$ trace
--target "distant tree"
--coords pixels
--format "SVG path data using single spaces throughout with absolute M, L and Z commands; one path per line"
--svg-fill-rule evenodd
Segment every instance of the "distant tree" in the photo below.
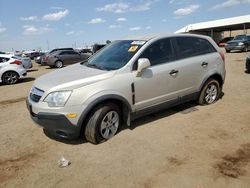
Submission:
M 110 44 L 111 42 L 112 41 L 108 40 L 107 39 L 106 44 Z

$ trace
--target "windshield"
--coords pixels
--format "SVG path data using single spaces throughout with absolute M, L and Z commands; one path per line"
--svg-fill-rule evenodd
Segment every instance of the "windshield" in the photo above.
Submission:
M 245 40 L 246 36 L 244 35 L 239 35 L 235 37 L 234 40 Z
M 115 70 L 119 69 L 128 63 L 129 61 L 135 54 L 146 42 L 147 41 L 139 41 L 125 40 L 123 41 L 115 41 L 113 42 L 91 58 L 88 61 L 85 65 L 91 67 L 97 68 L 105 70 Z

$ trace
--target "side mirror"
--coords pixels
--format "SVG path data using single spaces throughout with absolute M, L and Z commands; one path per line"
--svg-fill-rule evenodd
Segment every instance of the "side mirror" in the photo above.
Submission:
M 149 67 L 151 66 L 151 64 L 149 60 L 150 59 L 145 58 L 141 58 L 139 59 L 138 60 L 138 66 L 137 70 L 136 77 L 140 77 L 143 71 Z

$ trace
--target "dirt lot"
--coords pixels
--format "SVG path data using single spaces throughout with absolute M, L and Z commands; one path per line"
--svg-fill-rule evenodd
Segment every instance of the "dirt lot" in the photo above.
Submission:
M 0 154 L 0 187 L 103 187 L 143 187 L 147 188 L 154 187 L 167 187 L 214 188 L 231 187 L 250 188 L 250 75 L 244 72 L 244 68 L 246 53 L 232 53 L 226 55 L 226 61 L 227 75 L 223 98 L 215 104 L 204 107 L 193 104 L 187 104 L 136 120 L 129 129 L 125 129 L 109 141 L 99 145 L 94 145 L 78 141 L 65 142 L 57 141 L 46 136 L 41 129 L 32 122 L 25 105 L 25 99 L 35 78 L 51 70 L 36 65 L 28 74 L 27 78 L 17 85 L 9 86 L 0 85 L 0 141 L 1 145 Z M 62 155 L 73 163 L 65 168 L 59 168 L 57 162 Z

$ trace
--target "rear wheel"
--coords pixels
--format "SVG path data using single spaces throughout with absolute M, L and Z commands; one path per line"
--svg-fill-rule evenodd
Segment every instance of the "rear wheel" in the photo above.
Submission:
M 55 67 L 58 68 L 62 68 L 63 66 L 63 62 L 61 61 L 56 61 L 55 63 Z
M 217 80 L 213 79 L 209 79 L 204 85 L 200 93 L 199 100 L 198 98 L 198 103 L 201 105 L 208 105 L 213 103 L 217 101 L 219 97 L 221 92 L 221 88 Z
M 19 77 L 18 73 L 14 72 L 7 72 L 3 74 L 2 79 L 3 83 L 10 85 L 17 83 L 17 82 L 19 78 Z
M 110 139 L 111 138 L 116 134 L 121 124 L 121 112 L 119 108 L 116 104 L 112 103 L 105 103 L 96 107 L 90 115 L 89 120 L 88 118 L 87 124 L 85 128 L 85 136 L 86 140 L 92 143 L 97 144 Z
M 243 50 L 243 52 L 248 52 L 248 46 L 245 46 Z
M 226 53 L 230 53 L 230 50 L 226 50 Z

